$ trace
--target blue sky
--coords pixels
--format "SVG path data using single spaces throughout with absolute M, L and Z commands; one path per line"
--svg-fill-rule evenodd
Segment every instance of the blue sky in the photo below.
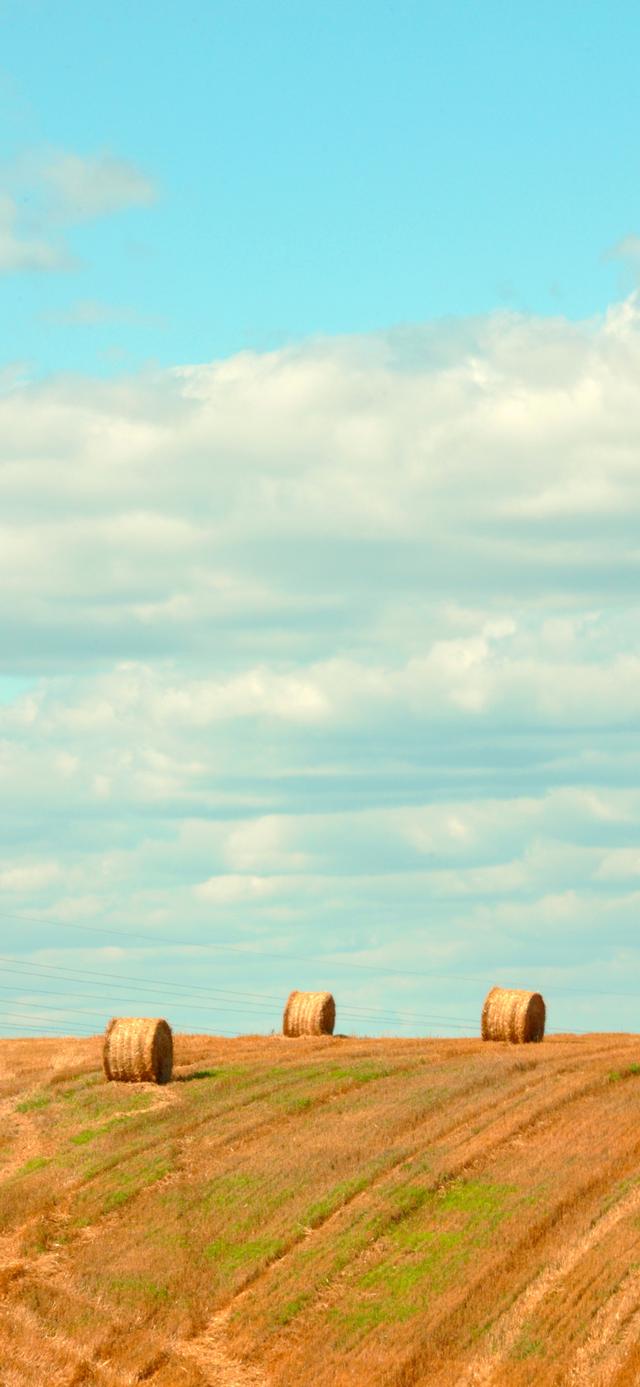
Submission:
M 499 306 L 581 318 L 603 309 L 630 271 L 606 253 L 637 230 L 639 214 L 637 56 L 640 18 L 634 3 L 598 4 L 414 3 L 231 3 L 45 4 L 24 0 L 2 4 L 3 183 L 15 201 L 24 236 L 39 236 L 48 217 L 50 242 L 69 256 L 66 272 L 23 273 L 2 282 L 3 355 L 36 369 L 112 372 L 148 363 L 205 360 L 249 347 L 262 350 L 314 335 L 373 331 L 444 316 L 488 312 Z M 109 213 L 92 212 L 77 185 L 61 207 L 45 172 L 65 155 L 94 162 L 105 156 L 131 166 L 140 183 L 114 192 Z
M 639 101 L 635 71 L 640 19 L 636 5 L 306 4 L 35 4 L 0 4 L 0 84 L 5 124 L 0 183 L 0 922 L 2 937 L 0 1028 L 96 1029 L 111 1011 L 162 1010 L 179 1025 L 207 1029 L 276 1029 L 289 987 L 332 986 L 344 1030 L 474 1032 L 491 981 L 543 987 L 553 1029 L 636 1028 L 640 972 L 636 922 L 640 893 L 639 403 L 640 313 Z

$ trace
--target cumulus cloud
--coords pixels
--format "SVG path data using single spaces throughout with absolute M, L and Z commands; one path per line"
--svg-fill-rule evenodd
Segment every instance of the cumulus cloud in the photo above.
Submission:
M 354 968 L 388 969 L 386 1005 L 435 1005 L 443 990 L 428 970 L 452 971 L 450 1007 L 475 1010 L 484 975 L 553 985 L 563 1025 L 570 1025 L 570 987 L 585 984 L 584 1025 L 623 1023 L 615 1006 L 585 999 L 590 987 L 621 989 L 634 941 L 640 812 L 635 734 L 640 710 L 639 574 L 640 310 L 634 297 L 583 325 L 500 314 L 485 320 L 298 347 L 111 382 L 60 380 L 13 388 L 0 399 L 0 644 L 6 681 L 0 706 L 0 793 L 12 836 L 0 877 L 11 909 L 48 922 L 24 927 L 35 951 L 56 940 L 56 958 L 74 957 L 82 922 L 106 932 L 94 942 L 112 947 L 126 931 L 148 935 L 154 963 L 172 977 L 174 936 L 216 949 L 216 977 L 232 985 L 236 943 L 252 988 L 341 983 L 353 1002 L 376 1004 L 379 982 Z

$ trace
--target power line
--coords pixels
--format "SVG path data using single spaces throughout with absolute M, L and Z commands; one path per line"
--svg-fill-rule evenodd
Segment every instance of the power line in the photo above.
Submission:
M 61 1035 L 70 1038 L 89 1038 L 95 1033 L 88 1030 L 74 1033 L 66 1029 L 59 1028 L 49 1023 L 44 1017 L 42 1023 L 38 1026 L 26 1024 L 22 1021 L 13 1023 L 5 1022 L 0 1022 L 0 1030 L 9 1031 L 11 1036 L 16 1031 L 28 1030 L 29 1031 L 36 1031 L 41 1038 L 47 1038 L 42 1032 L 42 1025 L 47 1025 L 49 1031 L 57 1035 Z
M 16 968 L 37 968 L 51 972 L 63 972 L 70 975 L 77 975 L 81 978 L 113 978 L 117 981 L 140 982 L 147 991 L 159 989 L 163 992 L 179 990 L 186 993 L 203 992 L 210 996 L 235 997 L 268 997 L 269 1001 L 277 1001 L 282 1004 L 282 998 L 266 992 L 240 992 L 227 988 L 205 988 L 198 982 L 162 982 L 158 979 L 151 978 L 151 980 L 123 972 L 98 972 L 92 968 L 74 968 L 52 963 L 32 963 L 26 958 L 17 957 L 13 954 L 0 954 L 0 963 L 12 964 Z
M 63 999 L 63 1005 L 56 1007 L 52 1004 L 42 1004 L 47 1009 L 52 1009 L 68 1011 L 87 1011 L 87 1008 L 75 1008 L 66 1004 L 66 997 L 80 997 L 85 994 L 73 993 L 52 993 L 46 990 L 34 988 L 23 989 L 4 985 L 0 989 L 4 992 L 18 993 L 21 997 L 26 990 L 29 996 L 56 996 Z M 85 998 L 97 1003 L 104 1002 L 103 1009 L 89 1013 L 95 1016 L 102 1015 L 112 1012 L 114 998 L 103 998 L 91 996 Z M 219 1012 L 233 1014 L 239 1009 L 212 1007 L 189 1007 L 190 1011 L 194 1010 L 203 1011 L 208 1015 Z M 247 1009 L 253 1011 L 266 1010 L 253 1007 Z M 185 999 L 183 1004 L 184 1009 L 189 1005 Z M 30 1005 L 29 1001 L 23 1001 L 22 1005 Z M 145 1001 L 144 1006 L 150 1005 Z
M 82 1030 L 70 1031 L 65 1028 L 60 1028 L 49 1022 L 45 1016 L 39 1025 L 32 1025 L 21 1021 L 16 1023 L 0 1021 L 0 1031 L 9 1031 L 8 1039 L 13 1038 L 16 1031 L 23 1031 L 36 1032 L 38 1038 L 47 1039 L 47 1034 L 43 1033 L 42 1026 L 46 1026 L 48 1032 L 70 1039 L 93 1038 L 100 1038 L 100 1034 L 92 1030 Z M 215 1039 L 222 1037 L 238 1039 L 243 1038 L 234 1031 L 211 1031 L 203 1030 L 196 1034 Z
M 48 964 L 34 964 L 22 959 L 18 964 L 12 957 L 10 962 L 5 962 L 5 970 L 28 978 L 34 974 L 47 976 L 49 972 L 70 976 L 70 980 L 83 982 L 87 978 L 91 987 L 99 985 L 93 979 L 98 979 L 101 986 L 107 986 L 103 979 L 107 978 L 117 982 L 133 982 L 141 984 L 142 991 L 153 996 L 165 996 L 173 991 L 187 994 L 184 1000 L 192 1010 L 203 1010 L 191 1001 L 192 988 L 187 984 L 150 984 L 144 979 L 132 975 L 104 973 L 97 973 L 92 970 L 70 969 Z M 401 1016 L 424 1021 L 446 1021 L 472 1023 L 475 1018 L 406 1011 L 402 1008 L 384 1010 L 352 1004 L 340 1008 L 341 1015 L 361 1015 L 365 1017 L 394 1019 Z M 262 1003 L 276 1002 L 281 1008 L 282 998 L 267 994 L 245 993 L 222 989 L 209 989 L 194 984 L 194 989 L 201 994 L 237 999 L 243 1002 L 245 1010 L 265 1009 L 271 1011 L 271 1006 L 262 1007 Z M 0 956 L 0 962 L 4 962 L 7 956 Z M 139 987 L 134 995 L 141 995 Z M 226 1010 L 217 1004 L 217 1010 Z M 176 1001 L 182 1001 L 182 997 L 178 997 Z M 129 993 L 130 987 L 123 990 Z
M 26 915 L 10 914 L 5 911 L 5 918 L 42 925 L 53 925 L 78 932 L 124 939 L 128 941 L 137 940 L 151 944 L 238 954 L 243 957 L 261 957 L 282 960 L 301 962 L 307 965 L 312 962 L 319 962 L 331 968 L 344 967 L 375 973 L 382 976 L 390 974 L 407 978 L 418 976 L 439 977 L 463 976 L 475 980 L 484 981 L 478 975 L 468 974 L 451 975 L 428 972 L 398 970 L 391 967 L 382 969 L 378 967 L 344 960 L 337 962 L 328 958 L 321 958 L 253 948 L 244 948 L 226 943 L 215 943 L 153 935 L 132 931 L 125 931 L 104 927 L 83 925 L 76 923 Z
M 0 1032 L 8 1032 L 7 1039 L 22 1038 L 16 1032 L 28 1031 L 36 1033 L 37 1038 L 42 1039 L 60 1036 L 71 1040 L 78 1039 L 100 1038 L 97 1032 L 90 1030 L 82 1030 L 70 1031 L 65 1028 L 58 1027 L 46 1017 L 42 1017 L 39 1025 L 29 1024 L 22 1020 L 16 1022 L 0 1021 Z M 251 1035 L 242 1036 L 235 1031 L 218 1030 L 214 1031 L 203 1030 L 195 1033 L 199 1036 L 203 1036 L 214 1040 L 219 1038 L 250 1039 Z M 566 1031 L 564 1034 L 581 1035 L 586 1033 L 577 1031 Z M 415 1039 L 437 1039 L 441 1037 L 415 1037 Z M 257 1039 L 263 1039 L 268 1038 L 261 1035 Z M 47 1028 L 43 1033 L 42 1026 Z M 32 1021 L 37 1018 L 31 1016 Z
M 417 977 L 433 980 L 456 981 L 465 980 L 485 983 L 492 976 L 486 972 L 481 974 L 458 971 L 450 973 L 433 970 L 402 970 L 389 966 L 382 968 L 378 966 L 344 960 L 336 961 L 326 956 L 301 955 L 285 952 L 274 952 L 252 947 L 244 948 L 226 943 L 215 943 L 153 935 L 132 931 L 115 930 L 111 927 L 91 926 L 27 915 L 4 912 L 4 918 L 21 922 L 31 922 L 41 925 L 55 925 L 60 928 L 88 934 L 120 939 L 141 941 L 148 944 L 236 954 L 243 957 L 269 958 L 279 961 L 296 961 L 304 964 L 319 963 L 324 967 L 332 969 L 346 968 L 376 974 L 383 977 L 394 976 L 413 979 Z M 597 996 L 616 997 L 638 997 L 638 991 L 633 992 L 575 988 L 563 985 L 561 990 L 566 993 L 591 997 Z M 531 970 L 548 971 L 548 965 L 533 965 Z M 517 970 L 522 973 L 524 966 L 518 963 Z M 505 972 L 503 967 L 493 970 Z
M 27 999 L 23 994 L 26 989 L 0 985 L 1 992 L 17 993 L 20 1000 L 15 1004 L 21 1008 L 41 1007 L 43 1011 L 48 1011 L 88 1015 L 102 1020 L 113 1012 L 113 1004 L 114 998 L 86 997 L 86 1000 L 106 1003 L 101 1010 L 92 1010 L 68 1006 L 67 997 L 82 998 L 86 994 L 53 992 L 47 989 L 29 988 Z M 379 1019 L 397 1025 L 412 1025 L 412 1019 L 402 1019 L 400 1014 L 375 1014 L 370 1018 L 354 1014 L 348 1010 L 341 1010 L 339 1016 L 366 1024 L 367 1019 Z M 473 1022 L 466 1020 L 447 1018 L 435 1016 L 420 1018 L 431 1025 L 441 1024 L 448 1028 L 467 1030 Z M 180 1004 L 184 1009 L 188 1008 L 190 1013 L 195 1010 L 209 1014 L 237 1014 L 237 1009 L 216 1007 L 193 1007 L 186 1000 Z M 28 997 L 54 996 L 61 999 L 60 1004 L 31 1002 Z M 263 1008 L 262 1012 L 272 1014 L 268 1008 Z M 248 1010 L 260 1010 L 254 1006 Z

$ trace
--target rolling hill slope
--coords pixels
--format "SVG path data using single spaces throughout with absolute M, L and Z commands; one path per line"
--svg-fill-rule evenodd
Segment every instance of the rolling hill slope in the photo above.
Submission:
M 625 1387 L 640 1381 L 640 1039 L 628 1036 L 598 1035 L 576 1038 L 550 1037 L 542 1046 L 510 1047 L 472 1041 L 177 1037 L 177 1080 L 166 1088 L 107 1084 L 101 1076 L 99 1039 L 0 1042 L 0 1387 L 120 1387 L 142 1381 L 154 1387 L 299 1387 L 420 1387 L 492 1387 L 530 1383 Z

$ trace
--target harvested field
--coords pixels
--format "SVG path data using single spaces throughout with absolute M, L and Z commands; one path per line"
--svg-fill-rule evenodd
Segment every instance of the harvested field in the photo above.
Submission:
M 0 1041 L 0 1383 L 3 1387 L 150 1384 L 154 1387 L 295 1387 L 303 1380 L 317 1387 L 516 1387 L 520 1384 L 625 1387 L 640 1380 L 640 1038 L 620 1035 L 553 1037 L 526 1049 L 473 1040 L 368 1040 L 334 1037 L 216 1039 L 176 1035 L 173 1084 L 106 1082 L 101 1068 L 102 1040 Z

